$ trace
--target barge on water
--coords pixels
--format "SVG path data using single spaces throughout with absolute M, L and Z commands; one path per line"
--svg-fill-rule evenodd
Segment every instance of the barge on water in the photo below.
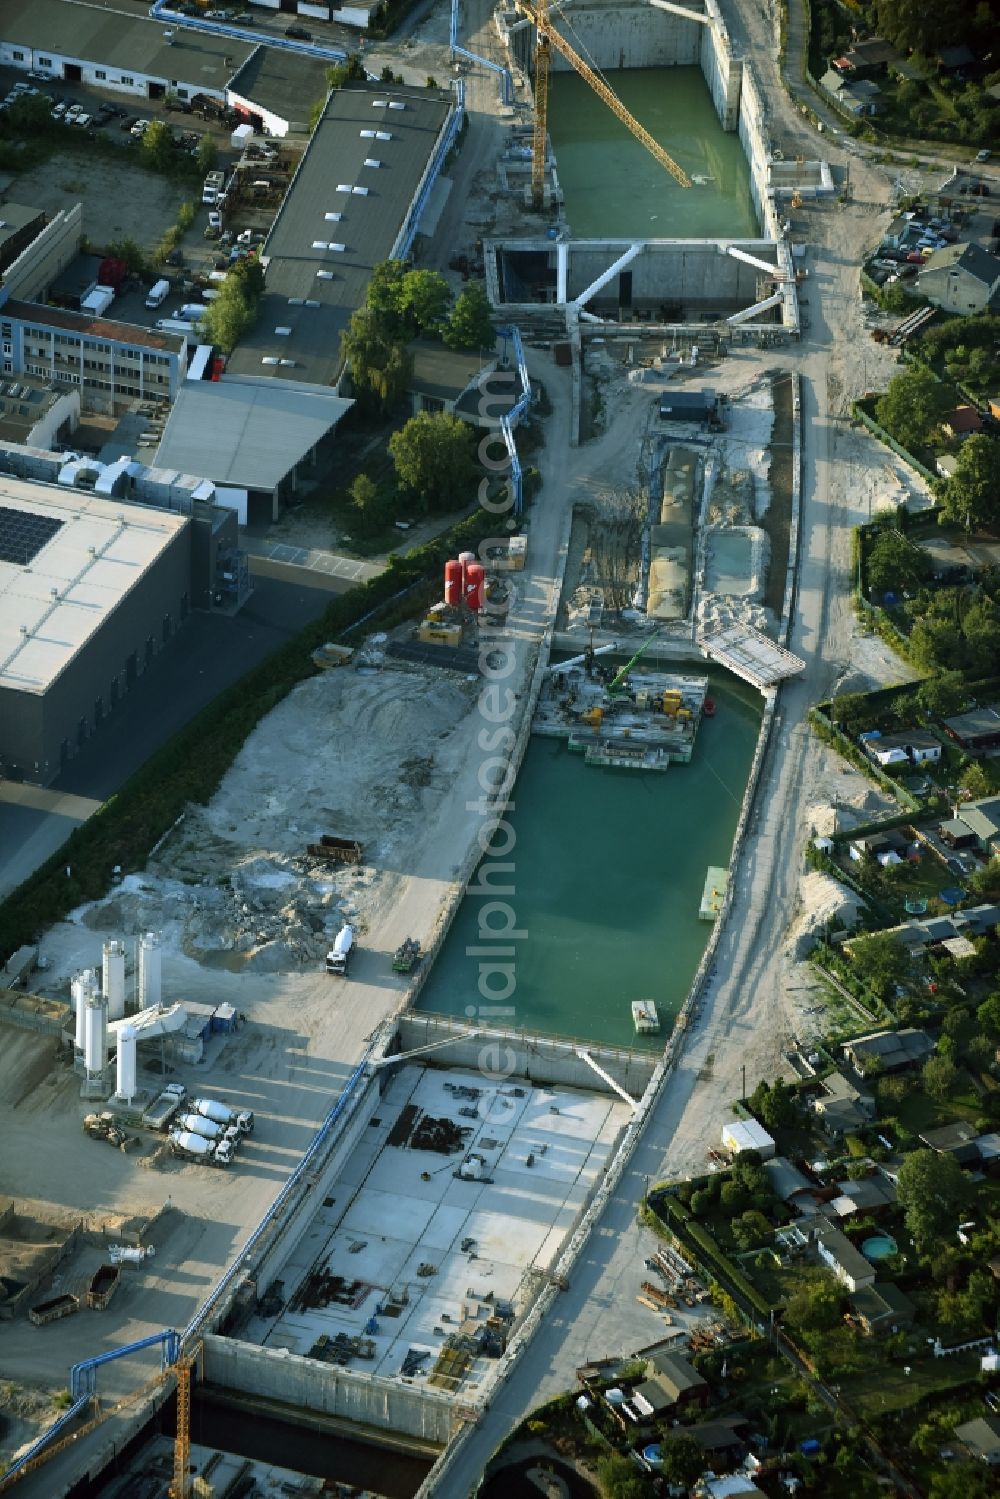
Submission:
M 699 908 L 699 918 L 706 921 L 714 921 L 720 913 L 725 899 L 729 880 L 729 873 L 727 869 L 716 866 L 709 866 Z
M 587 764 L 664 771 L 673 763 L 689 763 L 707 699 L 708 678 L 672 673 L 624 670 L 612 676 L 591 651 L 578 661 L 555 666 L 550 671 L 542 687 L 532 728 L 537 735 L 567 739 L 569 749 L 583 754 Z

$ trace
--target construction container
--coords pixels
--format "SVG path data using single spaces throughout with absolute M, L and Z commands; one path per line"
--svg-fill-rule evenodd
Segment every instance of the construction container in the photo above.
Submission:
M 79 1310 L 80 1303 L 78 1297 L 67 1292 L 40 1302 L 28 1309 L 28 1319 L 35 1325 L 41 1326 L 72 1314 Z
M 223 1003 L 216 1008 L 211 1020 L 211 1032 L 229 1034 L 236 1030 L 236 1012 L 234 1006 L 228 1003 Z
M 425 619 L 418 629 L 416 638 L 423 643 L 443 645 L 458 647 L 462 644 L 463 632 L 460 624 L 451 624 L 431 619 Z
M 520 534 L 510 537 L 508 545 L 508 565 L 511 570 L 523 570 L 525 565 L 527 549 L 527 535 Z
M 102 1264 L 92 1278 L 87 1294 L 87 1307 L 98 1310 L 106 1309 L 121 1282 L 121 1270 L 119 1265 Z

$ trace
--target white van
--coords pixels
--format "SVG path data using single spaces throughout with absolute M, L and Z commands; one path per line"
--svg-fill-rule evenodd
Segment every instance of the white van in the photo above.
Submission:
M 147 308 L 154 309 L 160 306 L 170 293 L 170 282 L 165 279 L 160 279 L 149 290 L 145 304 Z
M 179 310 L 177 317 L 181 320 L 190 320 L 196 323 L 205 313 L 205 308 L 200 304 L 184 304 Z
M 205 302 L 211 302 L 218 299 L 222 293 L 216 288 L 207 288 L 202 291 L 202 296 Z

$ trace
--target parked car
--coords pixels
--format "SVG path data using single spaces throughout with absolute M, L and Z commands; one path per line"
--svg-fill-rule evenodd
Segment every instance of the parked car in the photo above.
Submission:
M 137 122 L 137 117 L 130 116 L 126 114 L 122 120 L 120 127 L 121 131 L 130 133 Z
M 53 117 L 58 118 L 63 118 L 67 112 L 67 105 L 62 102 L 57 102 L 52 111 Z
M 297 25 L 290 25 L 285 30 L 285 35 L 292 39 L 308 42 L 312 41 L 312 35 L 302 27 Z
M 978 163 L 985 163 L 991 160 L 992 156 L 992 151 L 989 149 L 982 149 L 976 153 L 975 160 Z
M 135 121 L 131 128 L 131 135 L 137 138 L 141 138 L 149 128 L 151 121 L 147 119 L 140 118 Z
M 917 265 L 921 265 L 923 263 L 924 257 L 919 251 L 912 251 L 907 256 L 907 262 Z
M 94 117 L 81 111 L 80 113 L 73 117 L 73 124 L 83 129 L 90 128 L 94 122 Z

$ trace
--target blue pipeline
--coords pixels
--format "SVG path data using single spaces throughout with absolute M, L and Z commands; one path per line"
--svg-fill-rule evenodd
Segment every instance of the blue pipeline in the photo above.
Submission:
M 419 221 L 428 199 L 460 131 L 464 117 L 464 82 L 459 79 L 456 90 L 456 104 L 449 117 L 446 128 L 412 208 L 401 239 L 397 243 L 396 258 L 407 259 L 419 227 Z
M 464 48 L 458 43 L 458 10 L 459 0 L 452 0 L 451 8 L 449 45 L 452 55 L 462 57 L 501 75 L 502 101 L 504 105 L 512 105 L 514 101 L 513 79 L 509 69 Z
M 519 329 L 515 325 L 498 329 L 501 336 L 512 341 L 522 394 L 512 410 L 500 419 L 500 430 L 506 446 L 511 466 L 511 483 L 514 515 L 520 517 L 523 507 L 523 474 L 514 436 L 514 429 L 530 403 L 531 389 L 524 351 Z

